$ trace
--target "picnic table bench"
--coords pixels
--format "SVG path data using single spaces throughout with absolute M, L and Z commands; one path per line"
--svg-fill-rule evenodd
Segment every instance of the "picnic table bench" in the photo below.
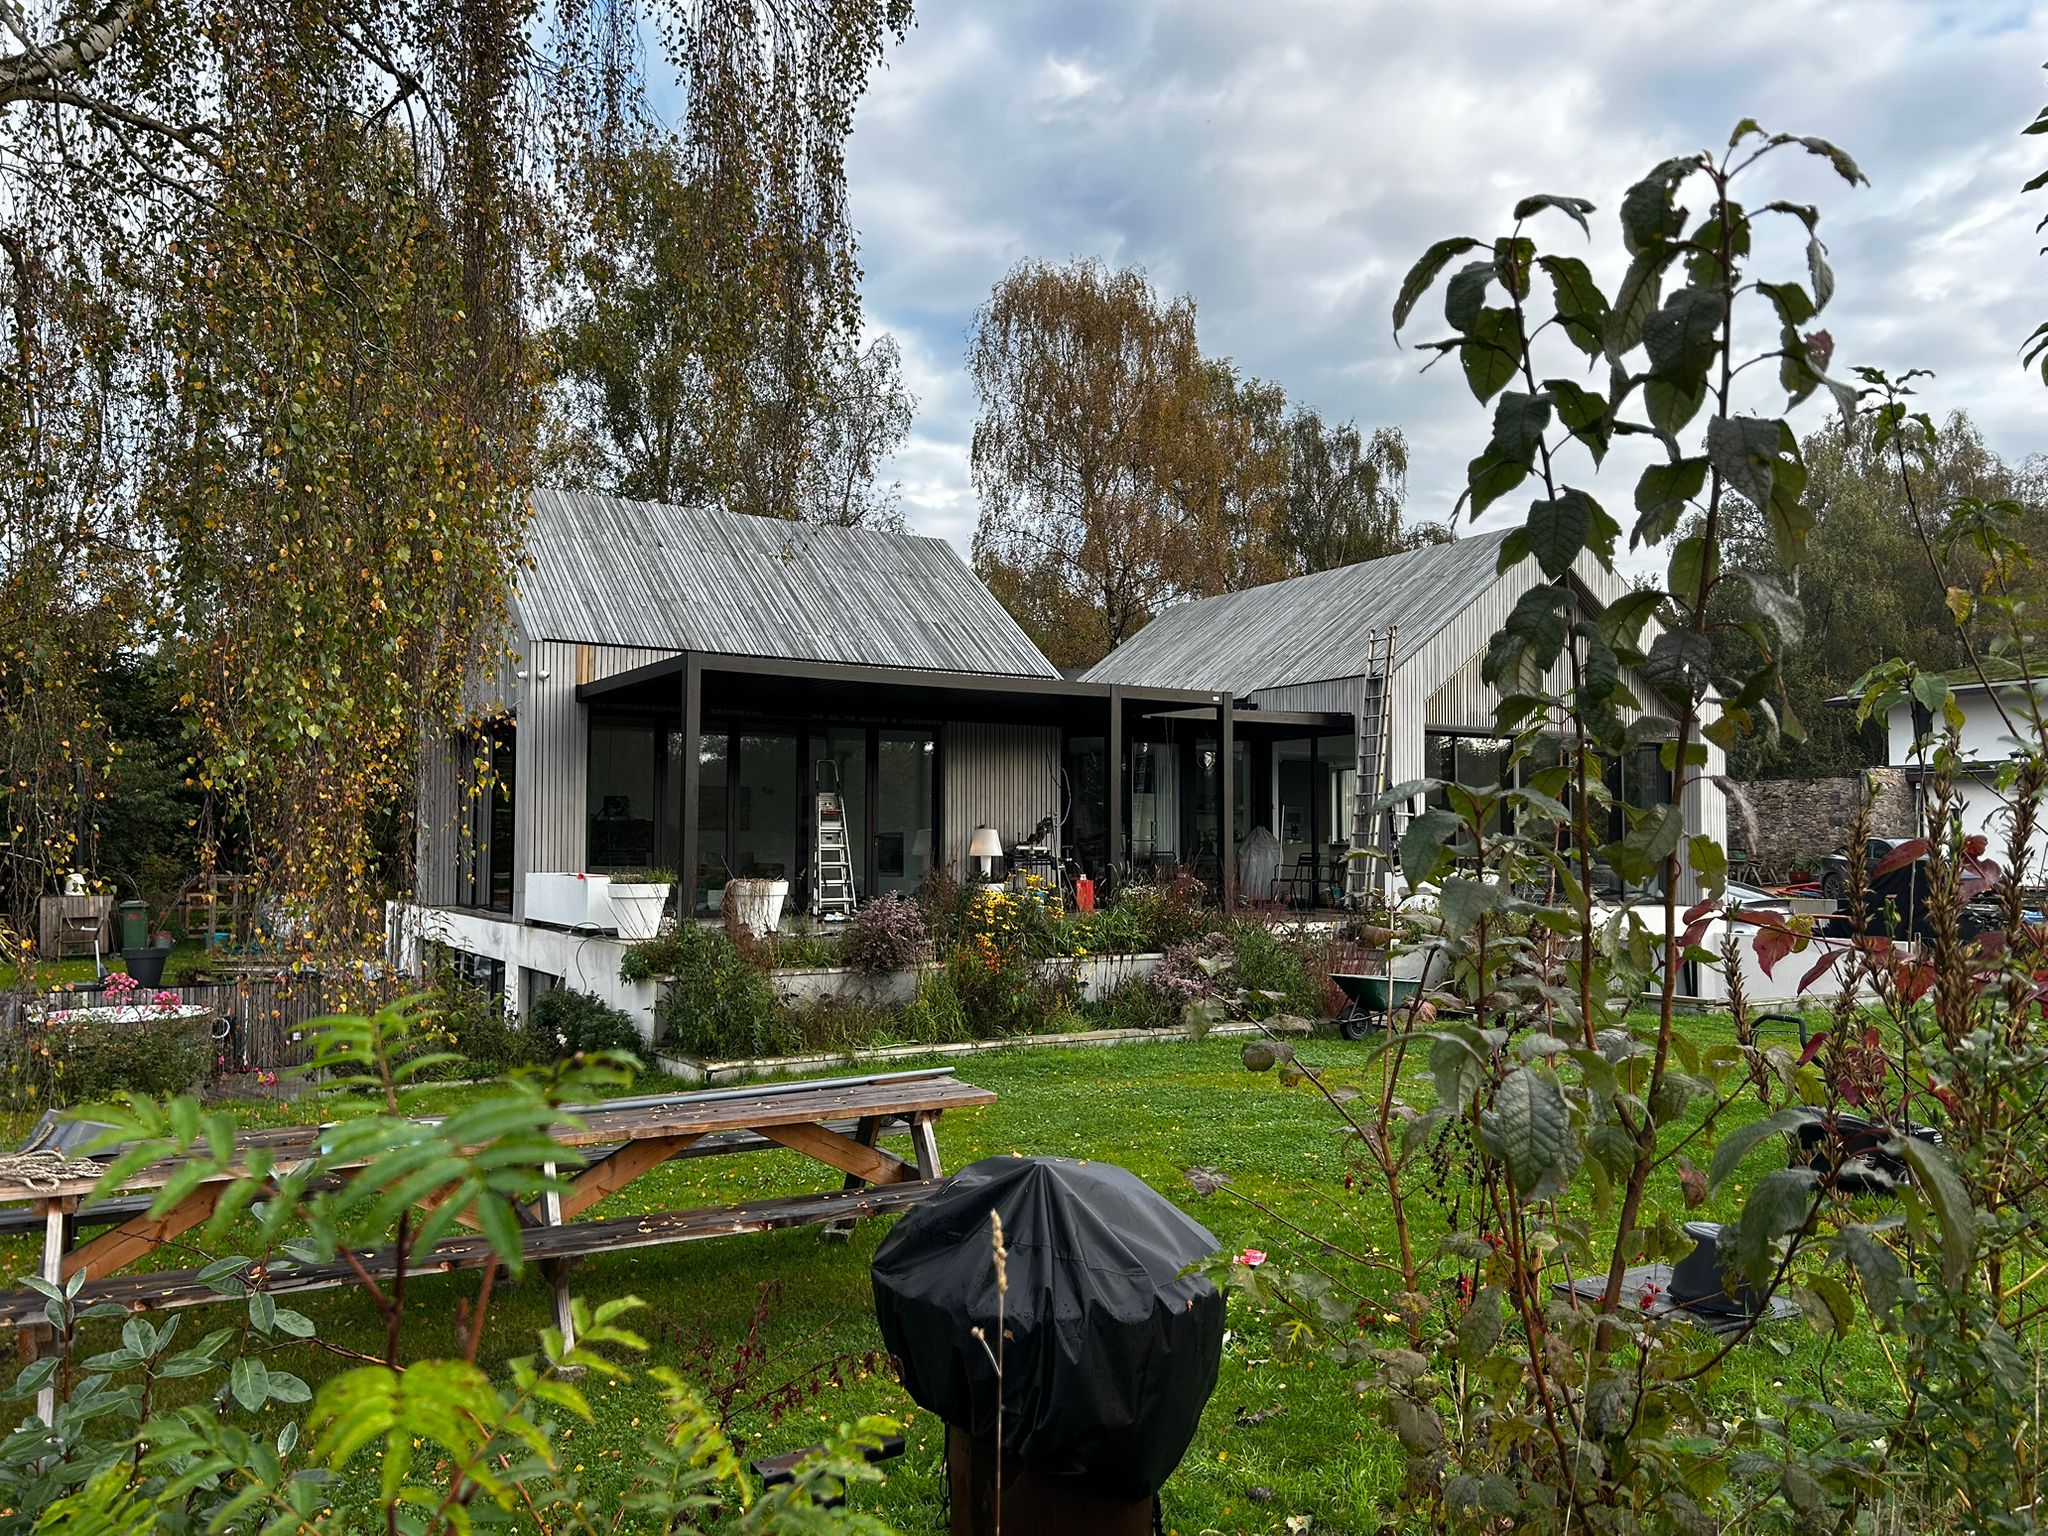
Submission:
M 620 1100 L 575 1108 L 550 1133 L 574 1168 L 565 1185 L 520 1210 L 522 1254 L 543 1264 L 553 1286 L 557 1325 L 571 1338 L 567 1261 L 589 1255 L 811 1224 L 833 1224 L 909 1209 L 944 1186 L 935 1127 L 944 1111 L 993 1103 L 995 1094 L 955 1079 L 950 1068 Z M 171 1160 L 139 1170 L 115 1197 L 80 1208 L 98 1182 L 92 1177 L 16 1181 L 0 1175 L 0 1209 L 21 1211 L 9 1224 L 44 1231 L 41 1278 L 60 1284 L 83 1273 L 78 1306 L 112 1301 L 134 1312 L 204 1304 L 224 1298 L 195 1268 L 122 1274 L 130 1265 L 208 1219 L 226 1188 L 246 1176 L 244 1159 L 261 1150 L 279 1173 L 319 1155 L 322 1126 L 254 1130 L 237 1136 L 230 1169 L 206 1181 L 166 1212 L 151 1217 L 147 1204 L 179 1167 Z M 780 1147 L 802 1153 L 843 1175 L 841 1188 L 685 1210 L 597 1220 L 575 1219 L 661 1165 L 674 1159 L 745 1153 Z M 389 1249 L 355 1255 L 355 1263 L 251 1265 L 242 1282 L 280 1297 L 356 1283 L 362 1270 L 379 1279 L 396 1269 L 399 1254 Z M 442 1241 L 408 1273 L 441 1273 L 484 1267 L 493 1252 L 481 1235 L 458 1235 Z M 0 1327 L 31 1331 L 45 1325 L 43 1298 L 24 1287 L 0 1293 Z M 880 1145 L 884 1136 L 909 1136 L 908 1160 Z M 77 1245 L 78 1228 L 95 1219 L 107 1229 Z

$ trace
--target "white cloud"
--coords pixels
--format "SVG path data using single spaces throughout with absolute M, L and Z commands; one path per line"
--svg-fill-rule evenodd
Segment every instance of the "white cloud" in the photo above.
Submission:
M 1832 138 L 1856 156 L 1874 185 L 1853 192 L 1807 156 L 1771 167 L 1758 192 L 1819 203 L 1840 286 L 1826 322 L 1837 340 L 1837 366 L 1933 367 L 1926 403 L 1969 408 L 2003 454 L 2034 451 L 2044 396 L 2016 364 L 2016 346 L 2048 305 L 2031 227 L 2048 202 L 2016 193 L 2042 155 L 2017 133 L 2047 94 L 2048 5 L 1893 0 L 1686 0 L 1682 3 L 1480 0 L 1431 5 L 1302 0 L 963 5 L 931 0 L 862 103 L 849 154 L 850 204 L 861 235 L 869 321 L 899 335 L 923 406 L 897 468 L 913 525 L 966 546 L 975 516 L 967 456 L 976 404 L 961 365 L 971 312 L 1014 260 L 1089 255 L 1146 266 L 1160 285 L 1196 296 L 1205 345 L 1333 415 L 1406 428 L 1414 445 L 1410 501 L 1417 516 L 1445 516 L 1486 429 L 1453 364 L 1419 377 L 1420 358 L 1393 345 L 1387 317 L 1399 278 L 1427 243 L 1448 233 L 1495 233 L 1524 192 L 1575 192 L 1596 201 L 1595 270 L 1617 276 L 1612 213 L 1624 188 L 1663 156 L 1722 143 L 1738 117 Z M 1594 488 L 1614 508 L 1629 504 L 1629 484 L 1611 467 Z M 1798 272 L 1796 244 L 1758 253 Z M 1430 337 L 1437 310 L 1425 307 L 1413 336 Z M 1560 222 L 1550 236 L 1569 248 L 1578 233 Z

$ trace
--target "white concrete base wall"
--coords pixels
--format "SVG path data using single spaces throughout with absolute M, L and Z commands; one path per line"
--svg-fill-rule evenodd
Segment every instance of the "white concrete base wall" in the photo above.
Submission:
M 534 926 L 498 915 L 390 902 L 386 911 L 392 962 L 408 972 L 421 972 L 425 944 L 434 943 L 505 964 L 505 1007 L 508 1014 L 522 1014 L 542 988 L 541 977 L 595 997 L 627 1013 L 649 1042 L 655 1038 L 655 1012 L 664 981 L 624 982 L 618 973 L 629 944 L 610 936 Z M 870 977 L 845 969 L 776 969 L 769 977 L 779 999 L 790 1005 L 833 998 L 899 1007 L 914 999 L 921 974 L 941 968 L 932 965 Z M 1040 963 L 1040 973 L 1074 972 L 1084 1001 L 1101 1001 L 1130 977 L 1150 975 L 1161 962 L 1158 953 L 1051 959 Z
M 431 942 L 504 963 L 506 969 L 505 1004 L 507 1014 L 522 1014 L 537 993 L 536 980 L 544 977 L 597 998 L 631 1016 L 645 1038 L 652 1039 L 658 987 L 656 982 L 624 982 L 618 973 L 626 945 L 612 937 L 528 925 L 505 917 L 392 902 L 386 911 L 393 961 L 406 970 L 420 971 L 424 946 Z

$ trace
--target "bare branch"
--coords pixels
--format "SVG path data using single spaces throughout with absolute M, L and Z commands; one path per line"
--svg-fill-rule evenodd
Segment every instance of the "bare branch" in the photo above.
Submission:
M 62 75 L 84 71 L 105 55 L 140 15 L 147 0 L 111 0 L 68 39 L 43 46 L 30 45 L 26 51 L 0 58 L 0 105 L 20 98 L 27 89 L 44 85 Z M 18 31 L 19 15 L 8 17 L 9 29 Z

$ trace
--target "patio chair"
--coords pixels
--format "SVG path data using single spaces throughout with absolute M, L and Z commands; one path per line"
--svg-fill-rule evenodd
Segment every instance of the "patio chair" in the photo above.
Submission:
M 1317 881 L 1316 859 L 1312 853 L 1304 852 L 1298 856 L 1294 864 L 1276 875 L 1272 883 L 1271 899 L 1293 906 L 1312 908 L 1315 904 Z

